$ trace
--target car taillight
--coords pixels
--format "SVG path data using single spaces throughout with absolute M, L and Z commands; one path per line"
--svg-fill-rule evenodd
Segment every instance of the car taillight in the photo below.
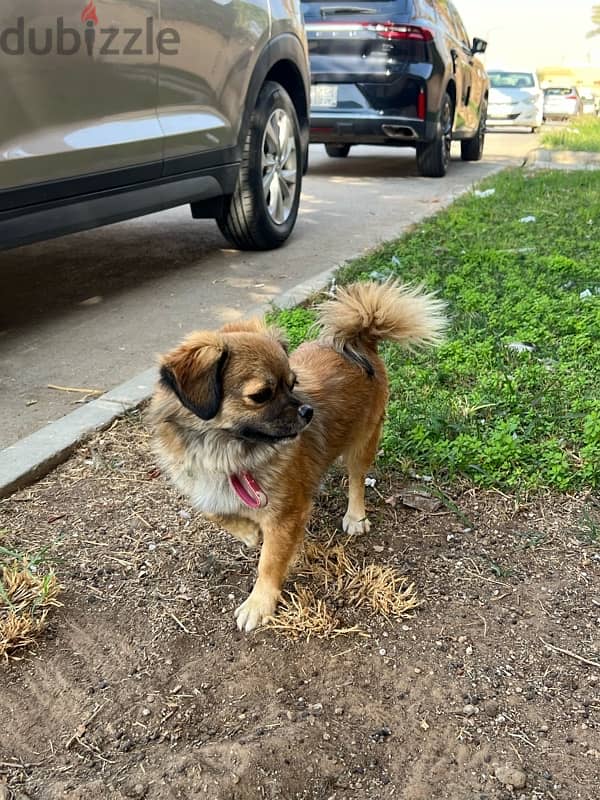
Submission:
M 417 98 L 417 118 L 425 121 L 426 113 L 426 101 L 425 92 L 424 88 L 420 88 Z
M 432 33 L 428 29 L 417 26 L 403 25 L 396 24 L 392 22 L 385 22 L 383 23 L 362 23 L 363 27 L 370 31 L 375 33 L 378 37 L 390 40 L 406 40 L 426 42 L 432 41 L 433 37 Z
M 575 94 L 570 94 L 566 96 L 566 99 L 576 100 L 577 99 L 577 95 Z

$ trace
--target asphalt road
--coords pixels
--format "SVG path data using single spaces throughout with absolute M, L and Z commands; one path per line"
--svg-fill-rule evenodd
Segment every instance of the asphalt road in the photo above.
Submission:
M 448 175 L 442 180 L 418 178 L 412 150 L 356 147 L 347 159 L 329 159 L 321 146 L 312 146 L 299 219 L 292 238 L 284 248 L 268 253 L 247 253 L 231 250 L 212 221 L 192 221 L 187 206 L 95 230 L 0 253 L 0 267 L 3 291 L 0 316 L 0 449 L 75 409 L 86 395 L 48 386 L 109 390 L 152 365 L 157 353 L 170 347 L 192 328 L 215 326 L 240 317 L 252 306 L 269 302 L 280 293 L 404 231 L 408 227 L 439 209 L 480 179 L 508 163 L 519 164 L 536 143 L 535 135 L 518 133 L 489 133 L 483 162 L 461 163 L 457 148 Z

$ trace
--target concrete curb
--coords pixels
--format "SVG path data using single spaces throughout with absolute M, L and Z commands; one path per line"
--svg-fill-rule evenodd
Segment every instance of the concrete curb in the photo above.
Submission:
M 116 418 L 136 407 L 150 396 L 156 377 L 156 369 L 149 369 L 69 414 L 51 423 L 0 452 L 0 499 L 42 477 L 59 464 L 66 460 L 76 447 L 95 432 L 107 427 Z
M 60 419 L 52 422 L 39 430 L 0 451 L 0 498 L 6 497 L 15 491 L 37 481 L 69 457 L 78 446 L 96 432 L 106 428 L 118 417 L 135 408 L 150 398 L 158 373 L 154 367 L 145 371 Z M 328 284 L 337 268 L 331 268 L 279 295 L 271 304 L 281 308 L 291 308 Z M 250 307 L 244 316 L 262 315 L 269 309 L 268 305 Z
M 600 169 L 600 153 L 587 152 L 583 151 L 555 150 L 540 148 L 531 151 L 527 156 L 525 160 L 525 166 L 544 169 Z

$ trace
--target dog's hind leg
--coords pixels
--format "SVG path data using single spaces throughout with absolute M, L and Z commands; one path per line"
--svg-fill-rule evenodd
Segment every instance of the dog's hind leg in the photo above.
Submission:
M 365 506 L 365 479 L 367 471 L 375 459 L 383 420 L 380 420 L 370 431 L 366 442 L 354 443 L 343 453 L 343 459 L 347 469 L 349 478 L 348 507 L 342 523 L 344 532 L 352 534 L 368 533 L 370 529 L 370 522 L 367 516 Z
M 217 525 L 227 530 L 234 536 L 243 542 L 248 548 L 254 548 L 258 546 L 260 539 L 260 526 L 252 520 L 245 518 L 232 515 L 227 515 L 205 514 L 205 516 Z

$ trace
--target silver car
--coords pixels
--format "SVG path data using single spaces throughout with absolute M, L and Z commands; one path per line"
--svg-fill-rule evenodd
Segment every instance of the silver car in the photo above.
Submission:
M 543 111 L 543 95 L 535 71 L 487 69 L 490 82 L 490 87 L 487 120 L 486 128 L 491 128 L 495 126 L 524 127 L 534 132 L 542 125 Z
M 2 89 L 2 113 L 0 117 L 0 248 L 14 246 L 189 203 L 194 217 L 215 218 L 224 234 L 237 248 L 266 249 L 281 245 L 291 233 L 296 219 L 308 144 L 309 75 L 307 46 L 298 0 L 63 0 L 58 4 L 43 0 L 6 0 L 0 4 L 0 85 Z
M 544 89 L 544 120 L 567 120 L 572 117 L 580 115 L 583 109 L 582 100 L 576 87 L 570 86 L 553 86 Z

